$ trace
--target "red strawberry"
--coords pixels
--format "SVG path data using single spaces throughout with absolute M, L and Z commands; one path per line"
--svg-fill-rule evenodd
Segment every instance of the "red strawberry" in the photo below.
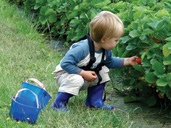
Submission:
M 154 83 L 149 84 L 150 87 L 152 87 L 156 84 Z
M 161 100 L 162 99 L 164 98 L 164 94 L 163 96 L 161 91 L 160 93 L 159 91 L 158 96 Z
M 137 58 L 136 61 L 138 64 L 141 64 L 141 58 Z

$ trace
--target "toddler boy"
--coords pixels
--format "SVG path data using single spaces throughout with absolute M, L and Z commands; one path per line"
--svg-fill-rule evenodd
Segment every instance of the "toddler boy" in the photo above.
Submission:
M 102 99 L 106 81 L 107 83 L 110 79 L 108 73 L 110 68 L 122 68 L 123 66 L 132 65 L 136 64 L 136 56 L 128 58 L 121 58 L 112 56 L 112 50 L 119 42 L 119 38 L 123 35 L 124 31 L 124 27 L 122 21 L 114 14 L 108 11 L 102 11 L 96 16 L 94 18 L 90 23 L 90 36 L 87 36 L 87 39 L 82 40 L 72 45 L 69 51 L 65 55 L 61 61 L 59 65 L 57 65 L 56 70 L 52 73 L 56 75 L 55 77 L 56 81 L 59 86 L 58 94 L 57 94 L 56 98 L 51 106 L 51 108 L 57 111 L 70 111 L 65 107 L 70 97 L 78 95 L 80 90 L 84 90 L 87 89 L 87 97 L 85 103 L 86 106 L 93 108 L 93 107 L 102 108 L 108 110 L 112 110 L 115 108 L 109 105 L 105 105 Z

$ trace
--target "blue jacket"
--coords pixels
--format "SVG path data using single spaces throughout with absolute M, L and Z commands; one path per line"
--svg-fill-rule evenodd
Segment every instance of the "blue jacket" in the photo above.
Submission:
M 86 40 L 82 40 L 76 43 L 71 46 L 69 51 L 67 52 L 63 58 L 60 63 L 60 67 L 67 72 L 71 74 L 78 74 L 83 70 L 80 67 L 86 66 L 90 60 L 89 46 L 87 38 Z M 109 69 L 112 68 L 123 68 L 124 58 L 114 57 L 112 55 L 112 51 L 105 50 L 105 59 L 104 57 L 105 63 L 105 67 L 106 65 Z M 96 62 L 94 63 L 92 68 L 94 68 L 100 63 L 102 55 L 102 51 L 95 51 Z

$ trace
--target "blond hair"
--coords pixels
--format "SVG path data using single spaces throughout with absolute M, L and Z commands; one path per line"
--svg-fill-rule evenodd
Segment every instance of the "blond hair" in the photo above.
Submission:
M 124 31 L 124 26 L 122 22 L 119 18 L 119 17 L 112 13 L 108 11 L 104 11 L 100 12 L 97 16 L 96 15 L 90 23 L 90 35 L 92 40 L 96 42 L 100 42 L 103 37 L 110 38 L 114 37 L 117 38 L 121 37 L 123 35 Z

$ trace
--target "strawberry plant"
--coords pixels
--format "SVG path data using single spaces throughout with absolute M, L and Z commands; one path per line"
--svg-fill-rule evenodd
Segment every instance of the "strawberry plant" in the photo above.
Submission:
M 32 11 L 38 13 L 38 18 L 40 22 L 44 28 L 48 28 L 50 32 L 53 36 L 60 37 L 64 37 L 66 41 L 75 41 L 79 39 L 89 32 L 89 23 L 94 16 L 105 8 L 109 9 L 111 1 L 109 0 L 104 0 L 106 1 L 100 0 L 93 1 L 91 0 L 43 0 L 25 0 L 27 1 L 22 1 L 25 9 L 26 10 Z
M 131 5 L 127 3 L 122 2 L 116 3 L 121 6 L 122 4 L 128 5 L 121 8 L 121 10 L 117 10 L 119 14 L 125 25 L 125 35 L 121 38 L 120 43 L 113 51 L 114 54 L 121 57 L 130 56 L 134 55 L 141 56 L 141 65 L 137 64 L 132 68 L 130 67 L 122 71 L 131 72 L 123 82 L 122 85 L 125 87 L 129 87 L 130 92 L 129 95 L 125 98 L 125 102 L 138 101 L 144 102 L 150 106 L 155 106 L 159 99 L 165 99 L 169 102 L 171 99 L 171 46 L 171 24 L 170 20 L 171 16 L 171 9 L 168 7 L 171 7 L 171 3 L 170 0 L 156 1 L 157 0 L 149 1 L 137 0 L 139 1 L 133 1 Z M 126 20 L 129 18 L 131 20 Z M 124 45 L 124 47 L 121 46 Z

